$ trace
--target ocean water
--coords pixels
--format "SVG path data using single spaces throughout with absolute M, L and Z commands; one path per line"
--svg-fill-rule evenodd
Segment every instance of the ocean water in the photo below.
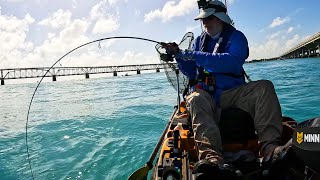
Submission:
M 141 75 L 77 80 L 57 82 L 48 82 L 41 84 L 32 104 L 29 118 L 28 135 L 28 141 L 31 163 L 35 179 L 126 179 L 134 171 L 146 163 L 163 130 L 176 102 L 176 92 L 169 84 L 164 73 L 143 73 Z M 247 72 L 253 80 L 268 79 L 274 83 L 282 108 L 283 115 L 288 116 L 300 121 L 320 116 L 320 58 L 309 58 L 253 63 L 244 65 Z M 27 159 L 25 140 L 25 129 L 28 106 L 36 84 L 32 83 L 24 84 L 8 84 L 0 87 L 0 180 L 32 179 Z

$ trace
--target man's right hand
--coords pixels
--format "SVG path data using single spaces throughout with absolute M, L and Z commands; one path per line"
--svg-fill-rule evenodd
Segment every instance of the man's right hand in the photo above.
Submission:
M 178 43 L 177 45 L 174 41 L 173 43 L 161 43 L 161 46 L 166 49 L 166 53 L 169 54 L 173 55 L 177 54 L 180 50 L 178 46 Z

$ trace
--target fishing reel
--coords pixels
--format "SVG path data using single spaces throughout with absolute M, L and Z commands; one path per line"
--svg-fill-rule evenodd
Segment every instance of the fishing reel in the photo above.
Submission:
M 173 62 L 174 60 L 174 56 L 171 54 L 167 54 L 161 53 L 160 55 L 160 59 L 165 62 Z
M 165 62 L 173 62 L 174 60 L 174 54 L 175 54 L 172 48 L 177 48 L 178 51 L 179 49 L 179 45 L 174 42 L 172 43 L 161 43 L 160 45 L 161 47 L 156 48 L 160 56 L 160 59 Z M 162 50 L 159 49 L 161 48 Z

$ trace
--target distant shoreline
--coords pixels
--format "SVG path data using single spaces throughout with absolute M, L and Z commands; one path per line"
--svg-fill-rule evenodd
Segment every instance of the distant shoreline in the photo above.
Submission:
M 320 56 L 313 56 L 311 57 L 296 58 L 282 58 L 276 57 L 278 58 L 265 59 L 253 60 L 249 61 L 245 61 L 245 63 L 250 63 L 263 62 L 270 61 L 285 60 L 296 59 L 300 59 L 315 58 L 320 58 Z

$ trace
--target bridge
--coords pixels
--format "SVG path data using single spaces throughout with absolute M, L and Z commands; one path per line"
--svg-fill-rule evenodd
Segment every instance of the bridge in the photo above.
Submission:
M 319 56 L 320 54 L 320 32 L 319 32 L 315 34 L 297 45 L 281 55 L 279 58 L 281 59 L 296 58 L 301 58 L 308 57 Z
M 141 74 L 141 71 L 150 70 L 155 70 L 156 72 L 160 72 L 160 69 L 168 68 L 168 65 L 164 64 L 143 64 L 141 65 L 133 65 L 111 66 L 105 66 L 83 67 L 54 67 L 50 69 L 50 67 L 21 68 L 0 69 L 0 77 L 1 85 L 5 85 L 5 80 L 15 79 L 36 78 L 40 78 L 44 76 L 47 77 L 52 77 L 52 81 L 56 81 L 58 76 L 84 75 L 87 80 L 89 78 L 90 74 L 94 74 L 111 73 L 115 76 L 117 76 L 118 72 L 126 72 L 135 71 L 139 74 Z M 175 65 L 174 63 L 171 64 Z

